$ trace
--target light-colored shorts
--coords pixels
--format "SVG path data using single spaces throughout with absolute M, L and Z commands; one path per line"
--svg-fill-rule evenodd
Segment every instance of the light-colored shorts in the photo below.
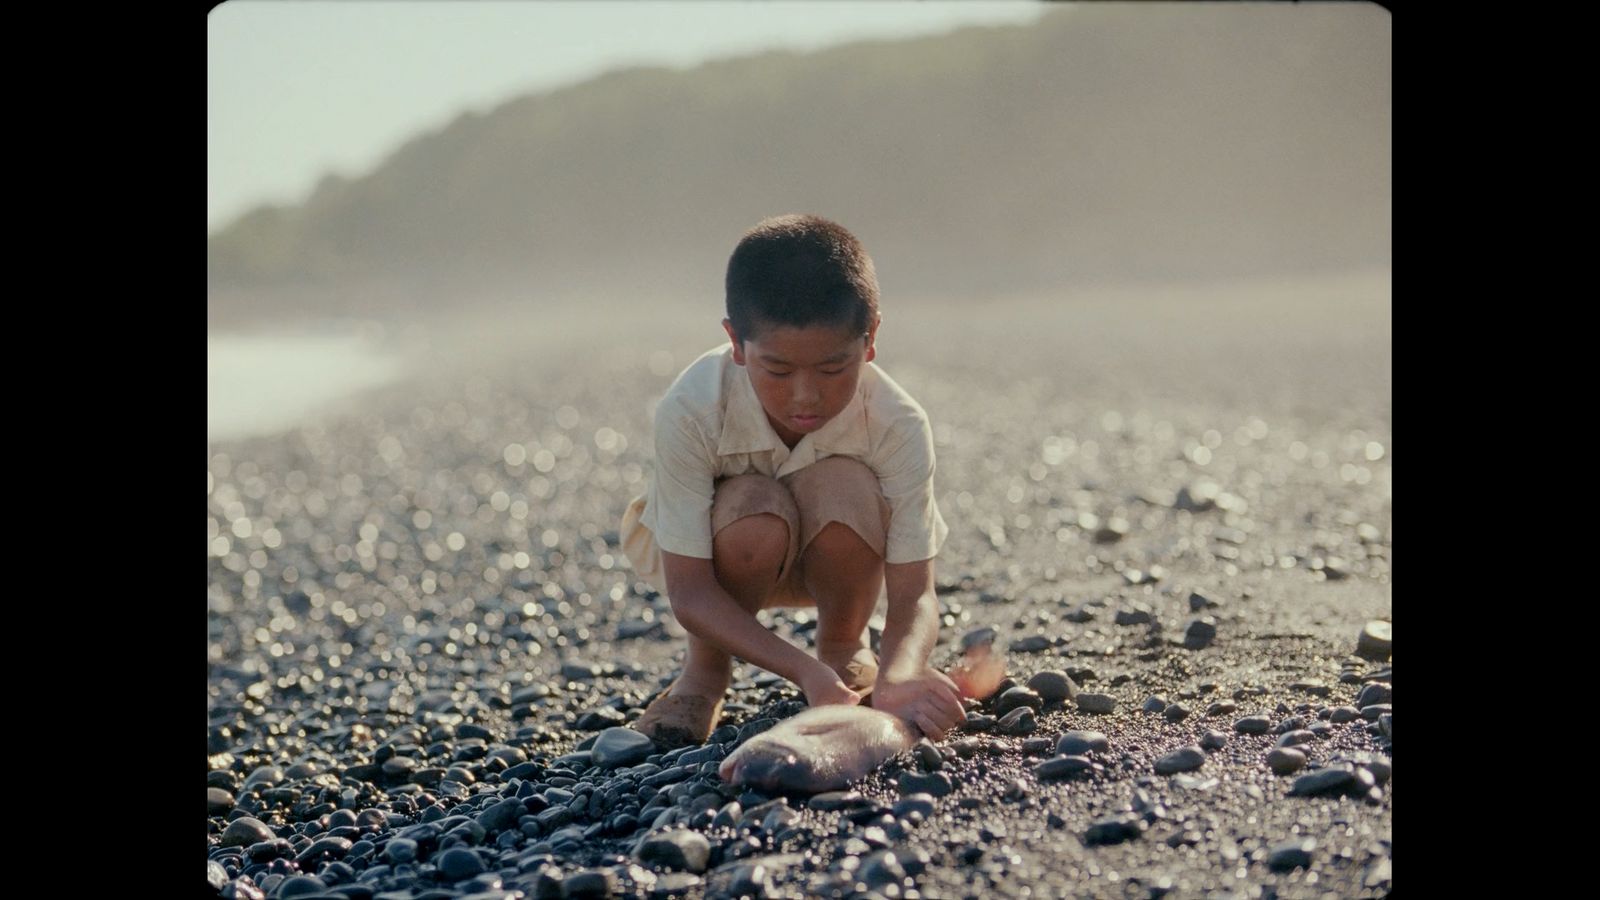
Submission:
M 809 606 L 815 604 L 804 588 L 803 553 L 813 539 L 827 525 L 837 521 L 847 526 L 881 557 L 885 554 L 890 511 L 875 474 L 863 463 L 851 457 L 831 456 L 779 479 L 752 473 L 717 480 L 711 511 L 712 536 L 741 519 L 754 515 L 773 514 L 787 523 L 790 541 L 777 585 L 765 606 Z M 667 591 L 658 548 L 648 530 L 638 523 L 638 510 L 643 506 L 643 498 L 637 499 L 625 517 L 623 543 L 640 576 L 663 594 Z

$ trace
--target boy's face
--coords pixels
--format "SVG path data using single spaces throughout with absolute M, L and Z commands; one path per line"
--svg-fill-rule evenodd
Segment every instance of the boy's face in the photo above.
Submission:
M 876 321 L 864 335 L 849 328 L 769 326 L 760 330 L 758 336 L 739 342 L 728 320 L 722 322 L 733 345 L 734 363 L 745 367 L 771 426 L 791 450 L 805 434 L 816 431 L 844 410 L 856 393 L 863 366 L 875 358 Z

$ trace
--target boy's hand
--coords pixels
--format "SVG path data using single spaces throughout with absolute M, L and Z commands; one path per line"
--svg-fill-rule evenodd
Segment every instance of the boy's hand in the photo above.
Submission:
M 818 662 L 817 665 L 800 685 L 807 698 L 808 706 L 815 707 L 825 705 L 858 705 L 861 698 L 859 694 L 847 687 L 832 668 Z
M 876 682 L 873 695 L 873 707 L 888 712 L 916 725 L 925 735 L 934 740 L 943 740 L 947 731 L 967 721 L 956 684 L 947 675 L 925 666 L 920 675 L 907 679 L 896 679 L 881 671 Z

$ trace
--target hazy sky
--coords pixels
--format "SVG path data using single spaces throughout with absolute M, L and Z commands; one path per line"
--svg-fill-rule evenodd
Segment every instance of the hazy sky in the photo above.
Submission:
M 444 125 L 465 109 L 486 110 L 523 93 L 572 83 L 620 66 L 643 63 L 689 66 L 709 58 L 745 54 L 773 47 L 811 49 L 856 39 L 934 34 L 966 24 L 1032 22 L 1046 7 L 1032 0 L 693 0 L 634 2 L 542 2 L 538 0 L 227 0 L 208 16 L 208 232 L 262 202 L 297 203 L 331 170 L 351 177 L 367 173 L 410 136 Z

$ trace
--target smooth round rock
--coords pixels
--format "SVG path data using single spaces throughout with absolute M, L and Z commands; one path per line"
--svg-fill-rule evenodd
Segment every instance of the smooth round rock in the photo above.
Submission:
M 320 895 L 327 891 L 328 885 L 318 878 L 305 875 L 297 875 L 287 878 L 281 882 L 274 893 L 274 898 L 288 898 L 312 895 Z
M 485 866 L 477 853 L 461 847 L 452 847 L 439 855 L 435 862 L 441 876 L 450 881 L 459 881 L 485 872 Z
M 1292 774 L 1305 766 L 1307 758 L 1304 753 L 1291 747 L 1276 747 L 1266 755 L 1266 763 L 1275 774 L 1282 775 Z
M 1025 708 L 1031 709 L 1036 711 L 1042 708 L 1044 702 L 1040 694 L 1028 687 L 1018 686 L 1005 691 L 995 702 L 995 713 L 1002 717 L 1016 709 Z
M 1086 756 L 1072 755 L 1061 755 L 1040 763 L 1033 768 L 1036 777 L 1046 780 L 1067 777 L 1074 775 L 1080 772 L 1092 770 L 1094 764 Z
M 1353 768 L 1337 767 L 1330 767 L 1307 773 L 1296 778 L 1289 792 L 1291 796 L 1314 796 L 1342 792 L 1357 782 Z
M 1312 852 L 1316 846 L 1315 839 L 1307 837 L 1297 837 L 1277 845 L 1269 854 L 1267 860 L 1268 867 L 1273 871 L 1284 872 L 1299 868 L 1310 868 L 1312 863 Z
M 1199 744 L 1203 749 L 1210 750 L 1216 750 L 1221 749 L 1226 745 L 1228 740 L 1227 735 L 1220 731 L 1212 729 L 1206 731 L 1199 740 Z
M 417 841 L 401 837 L 393 837 L 385 844 L 384 853 L 385 859 L 392 865 L 398 865 L 415 861 L 418 850 Z
M 265 823 L 253 817 L 245 816 L 230 822 L 221 836 L 221 846 L 246 846 L 272 840 L 277 836 Z
M 1216 637 L 1217 631 L 1215 620 L 1209 617 L 1204 617 L 1192 620 L 1185 631 L 1184 640 L 1184 645 L 1187 649 L 1196 650 L 1202 649 L 1210 645 Z
M 1359 691 L 1354 705 L 1359 708 L 1377 704 L 1392 703 L 1392 686 L 1386 683 L 1374 682 L 1366 685 Z
M 1023 736 L 1033 733 L 1037 728 L 1036 718 L 1033 709 L 1023 706 L 1011 710 L 996 723 L 996 729 L 1002 734 L 1014 736 Z
M 1109 695 L 1098 693 L 1078 693 L 1075 699 L 1080 711 L 1093 714 L 1110 714 L 1114 712 L 1116 704 L 1115 699 Z
M 562 897 L 566 900 L 605 900 L 616 895 L 618 888 L 618 877 L 608 869 L 579 871 L 567 877 L 562 884 Z
M 1361 715 L 1359 709 L 1348 706 L 1334 707 L 1330 712 L 1328 721 L 1334 725 L 1345 724 L 1360 719 Z
M 643 862 L 674 871 L 685 871 L 700 875 L 706 870 L 710 852 L 710 844 L 707 838 L 698 832 L 685 829 L 673 829 L 649 836 L 640 846 L 636 856 Z
M 1173 723 L 1178 723 L 1186 719 L 1191 712 L 1181 704 L 1176 702 L 1167 706 L 1162 712 L 1163 718 L 1167 721 Z
M 817 794 L 810 798 L 808 805 L 811 809 L 822 811 L 835 811 L 863 805 L 868 801 L 860 792 L 852 791 L 831 791 Z
M 654 741 L 647 736 L 633 729 L 624 727 L 611 727 L 601 732 L 590 749 L 592 764 L 601 768 L 610 769 L 633 766 L 640 763 L 657 751 Z
M 1159 714 L 1163 712 L 1167 706 L 1167 702 L 1161 698 L 1152 696 L 1145 701 L 1141 707 L 1142 711 L 1148 714 Z
M 216 787 L 209 787 L 208 792 L 208 815 L 224 815 L 235 806 L 235 797 L 227 791 Z
M 1298 729 L 1282 734 L 1277 743 L 1278 748 L 1287 748 L 1313 742 L 1316 738 L 1315 732 L 1305 729 Z
M 1056 744 L 1056 753 L 1063 755 L 1082 755 L 1092 752 L 1108 752 L 1110 748 L 1109 740 L 1105 734 L 1095 731 L 1074 730 L 1064 733 Z
M 1206 755 L 1200 747 L 1191 745 L 1183 747 L 1158 759 L 1155 764 L 1154 769 L 1157 774 L 1166 775 L 1195 770 L 1201 767 L 1206 762 Z
M 1263 734 L 1271 729 L 1271 721 L 1267 716 L 1254 715 L 1240 718 L 1234 722 L 1233 727 L 1236 732 L 1244 734 Z
M 1073 699 L 1078 694 L 1078 686 L 1065 672 L 1058 670 L 1046 670 L 1036 673 L 1030 677 L 1026 686 L 1038 694 L 1045 702 L 1066 701 Z
M 960 650 L 964 652 L 976 646 L 993 643 L 998 636 L 998 632 L 993 627 L 979 627 L 969 631 L 962 636 L 959 643 Z
M 921 793 L 937 797 L 947 796 L 953 791 L 954 785 L 949 775 L 941 771 L 926 774 L 905 772 L 900 775 L 897 784 L 902 796 Z
M 1380 662 L 1389 660 L 1392 655 L 1392 626 L 1390 622 L 1379 620 L 1371 620 L 1366 624 L 1357 640 L 1356 654 L 1363 658 Z
M 1144 820 L 1137 816 L 1128 814 L 1099 820 L 1093 823 L 1085 833 L 1083 842 L 1088 845 L 1099 845 L 1116 844 L 1140 837 L 1146 828 Z

